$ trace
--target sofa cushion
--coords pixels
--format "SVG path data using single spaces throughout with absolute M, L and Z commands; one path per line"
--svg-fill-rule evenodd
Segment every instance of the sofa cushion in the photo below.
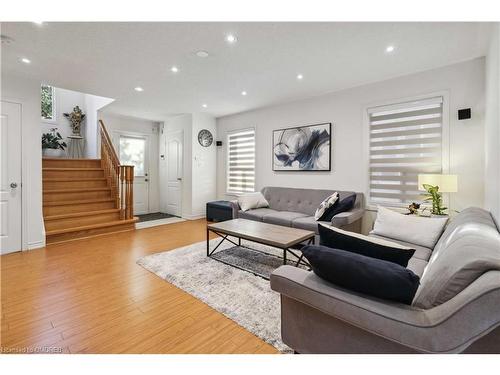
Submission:
M 313 231 L 317 234 L 319 233 L 318 228 L 318 224 L 322 223 L 327 225 L 331 223 L 328 222 L 318 221 L 317 222 L 313 216 L 307 216 L 303 217 L 297 218 L 292 221 L 292 227 L 300 229 L 308 230 Z
M 356 194 L 352 194 L 342 199 L 338 199 L 333 206 L 328 209 L 325 213 L 322 218 L 323 221 L 331 221 L 333 217 L 339 214 L 344 212 L 349 211 L 354 207 L 356 199 Z
M 482 209 L 473 207 L 463 210 L 448 226 L 435 248 L 423 273 L 421 283 L 414 300 L 413 305 L 420 308 L 427 309 L 442 304 L 451 299 L 464 290 L 478 278 L 485 273 L 492 270 L 500 270 L 500 234 L 490 213 Z
M 240 207 L 242 211 L 247 211 L 251 209 L 265 208 L 270 206 L 269 204 L 262 194 L 261 192 L 253 192 L 251 193 L 246 193 L 238 196 L 237 200 Z
M 285 211 L 276 211 L 263 216 L 263 221 L 267 223 L 285 226 L 292 227 L 292 220 L 302 217 L 306 217 L 306 215 L 302 213 Z
M 271 209 L 282 211 L 299 212 L 305 214 L 308 216 L 314 216 L 315 211 L 324 199 L 335 192 L 337 190 L 302 189 L 296 188 L 274 187 L 263 187 L 262 193 L 268 202 Z M 339 201 L 350 195 L 354 194 L 354 192 L 344 191 L 338 191 L 339 195 Z M 355 203 L 358 204 L 358 199 Z
M 399 240 L 397 240 L 380 236 L 373 234 L 369 234 L 370 237 L 373 237 L 388 240 L 399 244 L 403 246 L 409 247 L 416 250 L 413 256 L 413 257 L 419 259 L 426 261 L 428 261 L 432 253 L 432 249 L 415 244 Z
M 400 265 L 406 267 L 415 250 L 410 247 L 403 246 L 399 244 L 382 239 L 368 236 L 339 229 L 332 226 L 324 225 L 319 225 L 320 245 L 340 249 L 370 257 L 392 262 Z
M 374 228 L 370 233 L 419 245 L 430 248 L 434 248 L 442 233 L 447 222 L 448 218 L 427 218 L 414 215 L 404 215 L 379 205 L 376 221 L 375 219 Z
M 238 217 L 244 219 L 252 220 L 257 221 L 263 221 L 263 216 L 269 214 L 279 212 L 277 211 L 272 209 L 266 208 L 258 208 L 260 209 L 255 209 L 247 211 L 242 211 L 241 209 L 238 213 Z
M 410 304 L 419 285 L 419 277 L 409 270 L 395 263 L 365 256 L 347 251 L 322 246 L 308 245 L 301 250 L 304 255 L 311 265 L 315 274 L 324 279 L 344 288 L 376 297 Z

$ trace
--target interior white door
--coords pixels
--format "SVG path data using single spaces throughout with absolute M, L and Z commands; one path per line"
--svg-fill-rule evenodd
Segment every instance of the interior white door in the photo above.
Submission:
M 182 209 L 181 205 L 182 199 L 182 188 L 183 166 L 183 131 L 166 132 L 167 180 L 166 209 L 166 213 L 180 217 L 182 213 Z
M 149 161 L 148 136 L 134 135 L 123 133 L 118 133 L 118 143 L 120 158 L 120 163 L 126 165 L 134 165 L 134 182 L 133 187 L 134 209 L 134 214 L 140 215 L 149 213 L 149 175 L 148 171 Z
M 21 183 L 21 105 L 19 104 L 2 101 L 1 104 L 0 119 L 1 123 L 0 128 L 0 218 L 0 252 L 3 254 L 22 250 L 22 206 Z

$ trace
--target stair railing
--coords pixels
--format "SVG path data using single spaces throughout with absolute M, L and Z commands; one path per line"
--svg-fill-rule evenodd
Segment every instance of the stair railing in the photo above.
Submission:
M 99 120 L 101 145 L 101 166 L 110 184 L 113 197 L 115 199 L 116 205 L 120 210 L 120 219 L 123 220 L 131 219 L 134 217 L 133 206 L 133 192 L 134 170 L 134 166 L 126 165 L 121 165 L 106 128 L 102 120 Z

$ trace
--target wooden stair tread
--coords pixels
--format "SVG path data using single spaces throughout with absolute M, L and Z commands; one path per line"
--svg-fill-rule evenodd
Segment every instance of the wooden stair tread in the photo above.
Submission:
M 72 200 L 64 201 L 44 202 L 43 205 L 45 206 L 49 206 L 68 205 L 74 205 L 92 203 L 107 202 L 111 202 L 116 200 L 112 198 L 94 198 L 96 199 L 80 200 Z
M 127 224 L 131 224 L 137 222 L 139 218 L 135 217 L 133 219 L 121 220 L 117 220 L 104 223 L 93 224 L 82 226 L 62 229 L 46 231 L 46 236 L 58 235 L 61 234 L 88 230 L 92 229 L 109 227 Z
M 109 187 L 86 187 L 82 188 L 76 188 L 56 189 L 44 190 L 43 193 L 62 193 L 79 192 L 100 191 L 104 191 L 111 190 L 111 188 Z
M 45 167 L 41 169 L 44 171 L 103 171 L 103 169 L 101 168 L 92 168 L 84 167 L 80 168 L 76 167 L 77 168 L 61 167 Z
M 76 161 L 99 161 L 102 159 L 94 158 L 73 158 L 69 159 L 57 158 L 48 157 L 44 157 L 41 159 L 45 160 L 62 161 L 69 161 L 67 162 Z
M 68 218 L 80 217 L 96 215 L 103 214 L 119 212 L 120 211 L 119 207 L 114 209 L 110 209 L 91 211 L 77 212 L 73 213 L 61 214 L 57 215 L 45 216 L 44 219 L 46 221 L 56 220 Z
M 50 178 L 43 178 L 44 183 L 45 182 L 58 182 L 77 181 L 99 181 L 106 180 L 106 178 L 104 177 L 72 177 L 74 178 L 56 177 L 52 178 L 48 177 Z

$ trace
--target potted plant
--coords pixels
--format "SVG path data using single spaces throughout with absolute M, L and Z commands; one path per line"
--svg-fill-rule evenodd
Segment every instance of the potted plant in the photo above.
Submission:
M 425 197 L 424 201 L 432 201 L 431 216 L 444 216 L 448 215 L 444 212 L 449 208 L 443 207 L 442 202 L 442 195 L 439 191 L 439 186 L 435 186 L 428 184 L 422 184 L 427 193 L 423 194 L 426 198 Z
M 43 156 L 48 157 L 59 157 L 63 156 L 63 153 L 67 145 L 64 141 L 60 133 L 56 131 L 56 128 L 52 128 L 50 132 L 42 134 L 42 146 Z

